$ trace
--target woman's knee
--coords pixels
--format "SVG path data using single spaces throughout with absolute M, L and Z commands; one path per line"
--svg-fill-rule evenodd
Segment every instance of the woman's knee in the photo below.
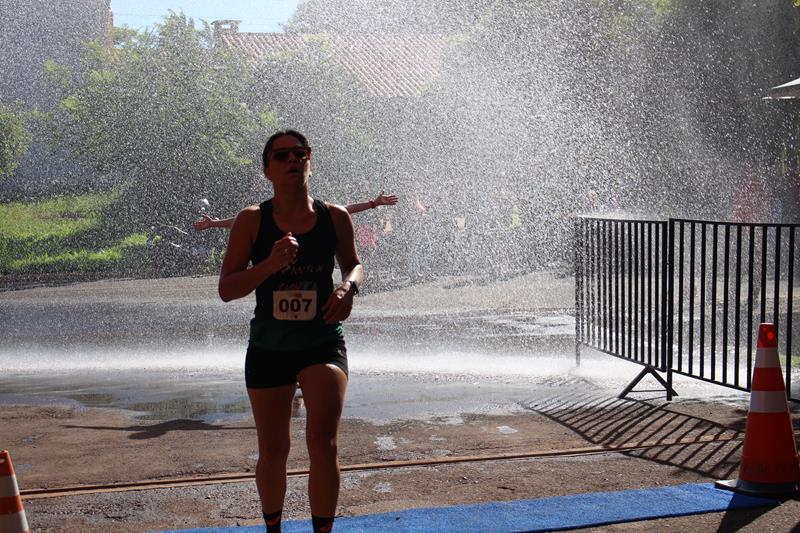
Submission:
M 309 433 L 306 438 L 308 451 L 310 456 L 318 458 L 332 457 L 336 457 L 338 453 L 338 440 L 336 434 L 332 434 L 327 432 L 325 433 Z
M 267 443 L 260 447 L 258 461 L 259 465 L 263 464 L 275 464 L 273 463 L 284 464 L 287 462 L 290 451 L 290 441 L 288 440 L 274 441 Z

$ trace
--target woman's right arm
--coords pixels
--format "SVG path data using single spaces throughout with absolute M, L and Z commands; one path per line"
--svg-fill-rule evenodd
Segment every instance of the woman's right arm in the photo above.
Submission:
M 296 257 L 297 241 L 289 234 L 275 242 L 269 256 L 264 260 L 248 268 L 252 250 L 257 236 L 260 223 L 260 209 L 254 206 L 245 209 L 235 218 L 229 238 L 226 252 L 221 269 L 218 290 L 221 299 L 226 302 L 246 296 L 256 288 L 265 280 L 288 265 Z

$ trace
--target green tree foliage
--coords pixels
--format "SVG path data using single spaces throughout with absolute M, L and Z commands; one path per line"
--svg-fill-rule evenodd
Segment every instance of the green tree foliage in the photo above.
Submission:
M 442 189 L 432 203 L 460 204 L 462 212 L 469 206 L 487 206 L 485 217 L 500 225 L 508 216 L 494 205 L 528 204 L 531 216 L 552 218 L 588 208 L 596 195 L 605 209 L 639 210 L 654 215 L 728 216 L 728 202 L 748 166 L 757 166 L 762 175 L 774 175 L 783 144 L 792 134 L 785 105 L 761 101 L 765 88 L 793 78 L 800 50 L 797 29 L 800 17 L 786 0 L 767 0 L 763 3 L 677 0 L 579 0 L 569 3 L 552 0 L 510 0 L 487 5 L 458 38 L 438 82 L 407 118 L 420 129 L 419 145 L 435 149 L 408 160 L 422 172 L 459 181 L 458 189 Z M 789 188 L 777 183 L 781 195 Z M 436 188 L 425 193 L 436 197 Z M 392 24 L 378 20 L 376 26 Z
M 787 0 L 766 0 L 760 3 L 680 0 L 515 0 L 470 2 L 354 0 L 310 0 L 302 4 L 287 29 L 298 32 L 447 34 L 453 45 L 437 80 L 425 96 L 394 106 L 378 101 L 374 144 L 384 156 L 375 168 L 390 169 L 399 179 L 395 189 L 405 197 L 429 206 L 424 227 L 414 230 L 444 243 L 454 218 L 468 213 L 466 225 L 490 237 L 471 235 L 472 262 L 514 264 L 513 252 L 552 257 L 569 249 L 568 217 L 589 210 L 643 214 L 649 217 L 671 215 L 728 218 L 731 200 L 748 167 L 757 166 L 760 174 L 774 180 L 777 193 L 787 195 L 775 168 L 782 153 L 781 145 L 789 134 L 786 105 L 761 101 L 764 89 L 796 77 L 798 13 Z M 507 232 L 508 227 L 522 224 L 523 232 Z
M 346 203 L 371 192 L 371 186 L 362 178 L 369 175 L 374 178 L 377 149 L 375 149 L 377 102 L 369 96 L 362 82 L 346 71 L 334 60 L 326 36 L 313 37 L 306 48 L 290 54 L 278 54 L 264 58 L 257 67 L 255 75 L 257 82 L 253 95 L 268 95 L 276 122 L 283 128 L 295 129 L 307 135 L 314 149 L 314 177 L 310 183 L 314 194 L 331 201 Z
M 14 107 L 0 102 L 0 180 L 12 176 L 20 160 L 27 152 L 30 139 L 30 134 L 27 127 L 27 115 Z
M 142 225 L 185 222 L 195 217 L 199 199 L 208 198 L 216 209 L 231 211 L 242 206 L 257 173 L 257 157 L 265 128 L 272 123 L 270 116 L 246 104 L 253 81 L 251 69 L 239 58 L 227 51 L 213 46 L 210 28 L 195 29 L 193 21 L 182 14 L 170 13 L 153 32 L 135 32 L 125 29 L 114 31 L 115 46 L 110 48 L 97 44 L 88 45 L 81 72 L 72 72 L 51 63 L 47 67 L 53 84 L 62 91 L 59 106 L 48 114 L 47 128 L 52 139 L 90 167 L 116 178 L 124 192 L 115 208 L 117 214 Z

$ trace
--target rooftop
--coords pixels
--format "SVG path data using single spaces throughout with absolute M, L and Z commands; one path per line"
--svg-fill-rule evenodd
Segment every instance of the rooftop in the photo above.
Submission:
M 328 44 L 332 59 L 363 82 L 366 89 L 373 97 L 417 97 L 422 95 L 430 84 L 440 75 L 444 56 L 447 46 L 446 38 L 438 36 L 357 35 L 269 33 L 239 33 L 237 21 L 219 21 L 214 24 L 216 41 L 219 45 L 240 50 L 252 58 L 259 59 L 270 56 L 303 51 L 321 40 Z

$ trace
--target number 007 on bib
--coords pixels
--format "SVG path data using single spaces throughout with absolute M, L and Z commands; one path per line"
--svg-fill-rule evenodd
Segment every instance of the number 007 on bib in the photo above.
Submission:
M 297 290 L 293 291 L 285 290 L 273 291 L 273 317 L 278 320 L 302 321 L 309 320 L 313 320 L 316 314 L 317 302 L 317 295 L 315 290 Z

